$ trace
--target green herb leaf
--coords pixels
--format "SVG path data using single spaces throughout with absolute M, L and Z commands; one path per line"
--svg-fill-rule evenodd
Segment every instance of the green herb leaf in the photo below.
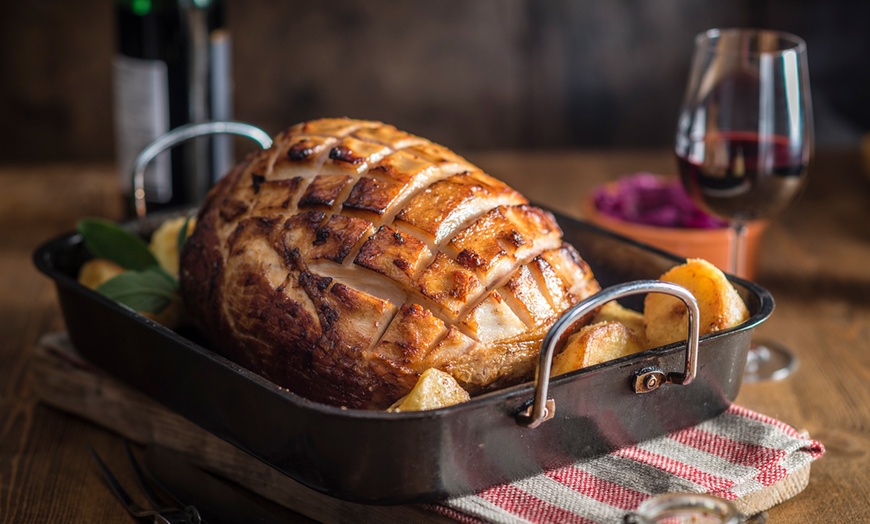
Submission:
M 178 233 L 177 242 L 177 250 L 180 257 L 180 255 L 184 244 L 187 238 L 190 223 L 192 216 L 187 216 L 183 224 Z
M 173 301 L 177 299 L 177 285 L 174 279 L 161 269 L 156 267 L 140 271 L 126 271 L 109 280 L 98 287 L 97 291 L 112 299 L 137 311 L 145 311 L 153 313 L 158 313 L 162 311 Z
M 165 279 L 174 287 L 172 288 L 178 288 L 178 281 L 175 276 L 171 274 L 167 271 L 161 266 L 156 266 L 148 270 L 152 270 Z
M 82 235 L 86 246 L 94 257 L 108 259 L 127 269 L 140 271 L 158 265 L 158 261 L 141 238 L 110 221 L 101 219 L 84 219 L 78 222 L 78 230 Z

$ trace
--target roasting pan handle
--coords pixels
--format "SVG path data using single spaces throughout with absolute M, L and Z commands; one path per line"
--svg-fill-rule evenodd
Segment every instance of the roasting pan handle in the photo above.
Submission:
M 699 311 L 696 299 L 686 288 L 669 282 L 653 280 L 638 280 L 609 287 L 588 298 L 566 311 L 554 324 L 543 339 L 535 379 L 535 389 L 534 400 L 531 406 L 517 414 L 517 423 L 530 428 L 534 428 L 555 415 L 555 401 L 548 398 L 548 394 L 552 362 L 556 348 L 564 344 L 564 340 L 576 331 L 573 327 L 577 322 L 598 307 L 618 298 L 653 292 L 668 294 L 680 298 L 687 307 L 689 325 L 685 369 L 682 375 L 671 379 L 676 384 L 687 385 L 694 380 L 697 370 L 697 359 L 699 339 Z
M 140 219 L 147 213 L 144 187 L 146 167 L 162 152 L 188 140 L 204 136 L 218 134 L 230 134 L 246 137 L 258 142 L 263 149 L 268 149 L 272 144 L 272 139 L 266 132 L 255 126 L 241 122 L 225 121 L 214 121 L 210 122 L 194 123 L 178 127 L 160 136 L 142 150 L 137 157 L 133 166 L 132 178 L 134 191 L 133 195 L 136 214 Z

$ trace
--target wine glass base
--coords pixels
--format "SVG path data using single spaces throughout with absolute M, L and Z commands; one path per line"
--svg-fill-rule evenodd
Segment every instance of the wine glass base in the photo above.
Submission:
M 771 340 L 753 340 L 748 353 L 746 366 L 743 377 L 743 383 L 751 383 L 766 380 L 781 380 L 789 376 L 798 368 L 798 358 L 786 346 Z

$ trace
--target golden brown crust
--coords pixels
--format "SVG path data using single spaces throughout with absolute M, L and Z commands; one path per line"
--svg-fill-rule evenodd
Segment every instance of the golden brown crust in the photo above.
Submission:
M 313 400 L 350 407 L 383 408 L 409 392 L 423 370 L 434 367 L 452 374 L 472 394 L 529 378 L 543 334 L 562 311 L 599 289 L 590 271 L 574 249 L 562 244 L 561 233 L 551 214 L 529 205 L 523 196 L 444 147 L 377 122 L 342 119 L 325 119 L 302 123 L 280 134 L 271 149 L 250 156 L 210 191 L 181 259 L 181 286 L 188 308 L 220 349 L 231 358 L 280 385 Z
M 354 263 L 383 275 L 405 286 L 411 286 L 414 281 L 414 277 L 421 265 L 429 261 L 431 253 L 425 243 L 406 233 L 401 232 L 388 226 L 381 226 L 378 231 L 365 242 L 358 253 Z

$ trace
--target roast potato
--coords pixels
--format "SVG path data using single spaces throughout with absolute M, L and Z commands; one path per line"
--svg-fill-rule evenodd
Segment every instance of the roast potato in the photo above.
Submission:
M 672 268 L 661 276 L 660 280 L 678 284 L 688 289 L 697 299 L 700 312 L 700 334 L 703 335 L 733 327 L 748 319 L 749 311 L 738 293 L 719 269 L 707 261 L 700 259 L 689 259 L 685 264 Z M 658 293 L 651 293 L 646 296 L 644 304 L 644 317 L 646 341 L 649 347 L 657 347 L 686 339 L 688 328 L 688 312 L 682 301 L 674 297 Z
M 96 290 L 99 286 L 126 270 L 116 263 L 106 259 L 97 258 L 85 262 L 79 271 L 78 280 L 80 284 L 90 289 Z
M 633 332 L 645 346 L 645 327 L 643 314 L 639 312 L 626 308 L 615 301 L 611 301 L 600 308 L 593 318 L 592 323 L 597 323 L 607 321 L 613 321 L 620 322 Z
M 585 326 L 581 330 L 569 337 L 565 349 L 554 358 L 551 374 L 558 375 L 611 360 L 645 350 L 644 342 L 630 329 L 623 323 L 615 321 L 604 321 Z
M 149 248 L 163 269 L 168 273 L 177 278 L 179 271 L 179 260 L 178 237 L 182 227 L 187 223 L 187 229 L 186 236 L 190 236 L 195 226 L 195 218 L 190 218 L 188 223 L 187 217 L 182 216 L 175 218 L 169 219 L 165 221 L 156 229 L 152 235 Z
M 177 217 L 162 222 L 152 235 L 149 249 L 157 260 L 163 270 L 177 278 L 179 265 L 178 237 L 182 227 L 188 219 L 184 217 Z M 125 267 L 107 259 L 97 258 L 85 262 L 79 272 L 78 281 L 84 286 L 95 290 L 108 281 L 126 271 Z M 160 312 L 138 311 L 142 315 L 171 329 L 175 329 L 187 321 L 184 308 L 180 300 L 174 300 Z M 187 231 L 188 237 L 196 221 L 191 217 Z
M 659 293 L 651 293 L 646 296 L 642 314 L 623 307 L 615 301 L 605 305 L 596 313 L 591 324 L 584 327 L 568 339 L 565 349 L 554 358 L 552 374 L 557 375 L 677 341 L 686 340 L 688 326 L 687 309 L 680 299 Z M 700 335 L 706 334 L 736 326 L 748 319 L 749 312 L 741 297 L 719 269 L 703 259 L 690 259 L 685 264 L 672 268 L 661 276 L 660 280 L 676 283 L 688 289 L 698 301 L 700 316 Z
M 430 410 L 457 404 L 470 400 L 469 394 L 459 385 L 452 375 L 431 367 L 422 373 L 416 384 L 409 394 L 399 400 L 390 407 L 387 411 L 396 412 Z

